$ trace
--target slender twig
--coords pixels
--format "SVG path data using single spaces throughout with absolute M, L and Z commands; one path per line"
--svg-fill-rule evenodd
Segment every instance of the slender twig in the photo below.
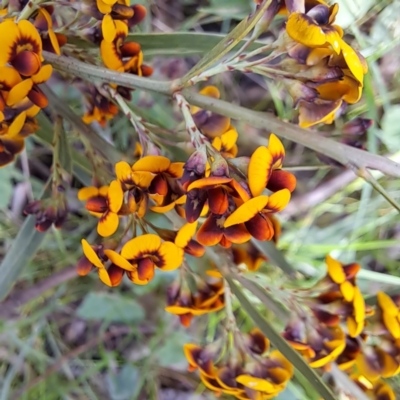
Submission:
M 379 170 L 390 176 L 400 177 L 400 165 L 381 156 L 343 144 L 321 136 L 317 133 L 310 130 L 303 129 L 290 123 L 283 121 L 269 113 L 252 111 L 225 101 L 204 96 L 186 89 L 182 94 L 189 103 L 226 116 L 246 122 L 253 126 L 271 131 L 284 138 L 298 143 L 337 161 L 345 166 L 353 165 L 357 168 L 369 168 Z M 47 52 L 43 52 L 44 58 L 57 69 L 91 80 L 95 78 L 103 82 L 111 83 L 134 89 L 141 89 L 171 96 L 179 87 L 176 82 L 161 82 L 124 73 L 120 73 L 100 67 L 93 66 L 65 56 L 57 56 Z M 255 138 L 253 142 L 258 142 L 259 138 Z

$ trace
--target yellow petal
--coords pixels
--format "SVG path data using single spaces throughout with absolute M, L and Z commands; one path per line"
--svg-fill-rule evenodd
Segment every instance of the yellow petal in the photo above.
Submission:
M 146 189 L 149 187 L 152 181 L 155 176 L 153 173 L 146 171 L 141 171 L 139 172 L 133 172 L 132 175 L 133 181 L 138 187 Z
M 219 89 L 215 86 L 210 85 L 203 88 L 199 93 L 205 96 L 214 98 L 219 99 L 220 97 L 220 93 Z
M 121 255 L 114 251 L 109 249 L 104 249 L 104 253 L 109 259 L 112 263 L 125 270 L 130 271 L 134 271 L 136 270 L 136 266 L 130 263 L 124 258 Z
M 98 223 L 97 230 L 98 234 L 103 237 L 107 237 L 112 235 L 117 231 L 119 223 L 119 218 L 117 214 L 113 212 L 109 211 L 102 215 L 102 216 Z
M 8 129 L 7 135 L 4 135 L 5 137 L 10 138 L 15 138 L 21 131 L 25 123 L 26 119 L 26 113 L 22 112 L 15 118 L 11 124 Z
M 147 156 L 138 160 L 132 167 L 132 171 L 145 171 L 153 173 L 158 173 L 166 171 L 170 166 L 171 162 L 168 158 L 161 156 Z
M 118 213 L 123 203 L 124 193 L 122 189 L 121 184 L 118 180 L 113 180 L 110 185 L 108 191 L 108 195 L 107 193 L 109 205 L 108 206 L 110 210 L 114 213 Z
M 116 34 L 116 28 L 114 22 L 112 18 L 109 14 L 107 14 L 103 17 L 102 24 L 102 32 L 104 40 L 111 43 L 115 38 Z
M 254 198 L 253 198 L 248 201 L 244 203 L 239 207 L 230 215 L 228 217 L 224 223 L 224 227 L 227 228 L 231 226 L 246 222 L 252 218 L 259 212 L 264 209 L 267 204 L 268 204 L 269 198 L 268 196 L 259 196 Z
M 356 285 L 354 288 L 354 297 L 353 301 L 354 313 L 354 317 L 357 323 L 364 321 L 365 317 L 365 303 L 364 299 L 360 290 Z
M 101 269 L 105 268 L 99 257 L 90 245 L 85 239 L 82 239 L 81 241 L 83 252 L 86 258 L 95 266 L 100 269 Z
M 161 258 L 160 262 L 156 262 L 156 266 L 165 271 L 169 271 L 174 270 L 179 267 L 182 263 L 184 258 L 184 254 L 183 250 L 173 243 L 171 242 L 165 242 L 160 245 L 158 252 Z
M 320 47 L 326 43 L 326 36 L 322 29 L 317 25 L 313 24 L 307 16 L 303 14 L 298 12 L 293 12 L 289 17 L 286 26 L 286 30 L 288 34 L 292 39 L 309 47 Z
M 377 293 L 377 297 L 378 303 L 383 312 L 395 317 L 399 314 L 399 310 L 398 308 L 391 298 L 385 293 L 381 291 Z
M 112 9 L 111 5 L 101 0 L 96 0 L 96 4 L 99 11 L 103 14 L 107 14 L 111 13 Z
M 8 96 L 6 102 L 8 106 L 11 106 L 17 103 L 25 98 L 33 87 L 33 83 L 32 79 L 25 79 L 13 87 L 8 94 Z
M 347 281 L 344 281 L 344 282 L 340 284 L 340 291 L 347 302 L 351 302 L 353 300 L 355 291 L 354 288 L 354 287 L 351 282 Z
M 221 136 L 221 140 L 223 147 L 227 150 L 231 149 L 236 143 L 236 142 L 238 138 L 238 134 L 236 130 L 232 125 L 230 128 L 230 129 Z
M 347 43 L 340 39 L 341 40 L 340 45 L 342 52 L 344 58 L 348 67 L 357 81 L 362 85 L 363 84 L 364 72 L 363 73 L 364 68 L 357 54 Z
M 171 175 L 176 178 L 181 178 L 183 174 L 184 170 L 184 164 L 186 163 L 180 162 L 173 162 L 175 163 L 171 163 L 169 167 L 167 172 Z
M 249 162 L 248 171 L 249 187 L 251 192 L 254 197 L 259 196 L 265 189 L 272 170 L 273 161 L 273 157 L 267 147 L 261 146 L 255 150 L 251 157 Z
M 180 248 L 185 248 L 194 235 L 195 235 L 198 223 L 196 220 L 195 222 L 191 223 L 187 223 L 180 228 L 175 239 L 175 244 Z
M 326 263 L 329 276 L 335 283 L 339 284 L 343 283 L 346 279 L 346 277 L 341 263 L 330 256 L 328 255 L 325 260 Z
M 274 393 L 276 389 L 276 385 L 270 382 L 265 379 L 258 378 L 250 375 L 239 375 L 236 379 L 237 382 L 253 390 L 268 393 Z
M 284 209 L 290 201 L 291 195 L 290 191 L 287 189 L 282 189 L 278 191 L 269 196 L 268 203 L 265 208 L 274 212 L 278 212 Z
M 5 66 L 10 60 L 10 55 L 15 41 L 19 39 L 20 33 L 17 24 L 12 20 L 8 19 L 0 24 L 0 66 Z
M 387 329 L 390 333 L 395 339 L 399 339 L 400 337 L 400 326 L 399 322 L 396 317 L 393 316 L 385 312 L 383 312 L 383 322 Z
M 122 247 L 121 252 L 121 256 L 126 259 L 130 260 L 134 259 L 142 254 L 154 253 L 160 248 L 161 244 L 161 240 L 159 236 L 152 234 L 144 234 L 146 235 L 139 236 L 135 238 L 130 240 Z
M 104 268 L 98 270 L 98 274 L 101 281 L 106 285 L 110 287 L 112 287 L 113 286 L 109 275 L 106 269 Z
M 272 132 L 269 138 L 268 149 L 272 155 L 274 161 L 273 165 L 273 169 L 277 169 L 282 167 L 282 163 L 285 156 L 285 150 L 282 143 L 278 137 L 274 134 Z
M 130 165 L 125 161 L 121 161 L 115 164 L 115 171 L 117 179 L 122 182 L 126 182 L 131 180 L 132 178 L 132 169 Z
M 84 201 L 89 199 L 89 198 L 98 196 L 99 194 L 99 189 L 96 187 L 90 186 L 92 187 L 85 187 L 79 190 L 78 193 L 78 198 L 80 201 Z
M 47 65 L 42 66 L 38 73 L 32 76 L 32 80 L 35 84 L 39 84 L 45 82 L 51 77 L 53 70 L 52 65 L 49 64 Z

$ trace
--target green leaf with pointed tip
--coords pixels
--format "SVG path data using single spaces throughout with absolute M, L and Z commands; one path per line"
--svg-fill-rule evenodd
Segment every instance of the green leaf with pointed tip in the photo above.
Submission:
M 126 40 L 136 42 L 140 44 L 144 54 L 145 58 L 156 56 L 176 56 L 184 57 L 196 55 L 205 55 L 214 47 L 225 38 L 226 35 L 218 33 L 188 32 L 167 32 L 163 33 L 133 33 L 129 34 Z M 69 43 L 73 44 L 80 48 L 96 48 L 95 44 L 86 41 L 77 37 L 69 38 Z M 258 40 L 247 48 L 251 51 L 256 49 L 266 44 L 265 42 Z M 242 40 L 237 44 L 244 45 L 246 40 Z
M 252 15 L 250 15 L 244 19 L 220 42 L 197 64 L 182 78 L 182 82 L 186 84 L 190 79 L 204 71 L 238 45 L 255 26 L 259 22 L 266 10 L 270 7 L 272 0 L 266 0 L 264 4 Z
M 16 237 L 13 241 L 11 246 L 7 251 L 6 255 L 0 265 L 0 301 L 4 299 L 7 295 L 18 278 L 23 269 L 29 262 L 36 253 L 46 234 L 40 232 L 35 229 L 36 215 L 29 215 L 24 221 Z
M 336 400 L 336 398 L 330 389 L 325 384 L 315 370 L 312 369 L 301 355 L 289 345 L 289 344 L 275 329 L 260 313 L 250 302 L 239 287 L 235 284 L 230 276 L 225 276 L 226 281 L 227 280 L 232 291 L 240 302 L 241 306 L 247 313 L 253 321 L 263 333 L 270 341 L 288 360 L 307 380 L 322 397 L 324 400 Z

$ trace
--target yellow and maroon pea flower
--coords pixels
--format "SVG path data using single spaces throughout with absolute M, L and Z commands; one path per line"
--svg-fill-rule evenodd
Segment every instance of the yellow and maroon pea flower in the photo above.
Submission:
M 120 20 L 124 20 L 127 24 L 129 28 L 141 22 L 146 17 L 146 8 L 141 5 L 134 5 L 130 6 L 129 0 L 96 0 L 97 8 L 103 16 L 102 21 L 102 32 L 104 39 L 111 43 L 114 39 L 117 31 L 117 22 Z
M 343 30 L 338 26 L 333 24 L 339 8 L 338 4 L 335 4 L 330 7 L 323 4 L 318 4 L 306 13 L 295 12 L 289 15 L 288 21 L 286 26 L 286 30 L 289 36 L 297 42 L 311 48 L 317 48 L 331 46 L 332 50 L 338 55 L 342 55 L 346 63 L 348 68 L 356 80 L 362 85 L 363 83 L 363 66 L 356 52 L 342 39 L 343 35 Z
M 283 336 L 290 343 L 292 347 L 300 352 L 306 359 L 311 368 L 318 368 L 323 367 L 336 360 L 346 347 L 346 339 L 345 334 L 339 326 L 333 327 L 322 326 L 316 321 L 305 321 L 293 318 L 288 324 L 285 329 Z
M 52 15 L 54 11 L 54 6 L 47 6 L 45 7 L 39 8 L 38 12 L 33 23 L 38 30 L 42 38 L 42 42 L 43 50 L 51 52 L 60 55 L 61 53 L 60 47 L 67 43 L 67 38 L 65 35 L 56 33 L 54 32 L 53 27 Z
M 120 72 L 125 72 L 124 66 L 127 61 L 133 57 L 137 56 L 140 52 L 141 48 L 139 44 L 135 42 L 131 42 L 125 43 L 125 40 L 128 34 L 128 25 L 122 21 L 115 21 L 116 34 L 114 39 L 110 42 L 105 39 L 102 40 L 100 47 L 100 51 L 103 62 L 107 68 Z
M 390 385 L 384 381 L 380 379 L 372 382 L 362 375 L 356 374 L 352 374 L 350 377 L 366 394 L 370 399 L 377 400 L 396 400 L 396 395 L 394 391 Z
M 132 265 L 127 262 L 117 253 L 111 249 L 105 249 L 103 245 L 92 246 L 84 239 L 82 239 L 82 247 L 84 254 L 82 258 L 78 261 L 77 268 L 77 273 L 81 276 L 85 276 L 94 268 L 96 268 L 100 279 L 104 284 L 111 287 L 118 286 L 121 282 L 125 271 L 131 272 L 133 269 Z M 114 262 L 117 261 L 118 265 Z
M 267 240 L 272 240 L 275 234 L 274 225 L 270 217 L 274 213 L 278 212 L 285 208 L 290 199 L 290 193 L 288 189 L 283 189 L 274 193 L 270 196 L 258 196 L 251 199 L 241 205 L 227 217 L 223 225 L 227 229 L 244 223 L 244 225 L 250 235 L 257 239 L 262 241 Z
M 258 270 L 262 264 L 262 263 L 267 261 L 266 256 L 257 250 L 254 245 L 249 242 L 241 245 L 232 245 L 232 254 L 234 263 L 239 266 L 242 264 L 244 264 L 249 272 L 254 272 Z
M 88 187 L 80 189 L 78 193 L 78 199 L 82 201 L 86 201 L 86 209 L 96 216 L 100 218 L 97 229 L 100 236 L 107 237 L 113 235 L 118 228 L 119 222 L 119 218 L 118 213 L 121 209 L 124 198 L 124 194 L 120 182 L 114 179 L 109 186 L 104 186 L 99 188 L 95 187 Z
M 215 377 L 217 371 L 214 365 L 214 363 L 218 358 L 220 354 L 222 347 L 221 348 L 222 343 L 220 341 L 216 341 L 207 345 L 203 347 L 190 343 L 184 344 L 183 349 L 184 353 L 189 365 L 188 370 L 192 372 L 198 369 L 202 374 L 211 378 Z
M 390 296 L 383 292 L 378 292 L 377 297 L 379 309 L 377 316 L 380 320 L 384 327 L 382 334 L 388 333 L 395 339 L 400 339 L 400 311 L 398 306 L 393 300 Z
M 2 139 L 0 136 L 0 167 L 3 167 L 13 162 L 15 158 L 15 156 L 22 152 L 24 148 L 24 139 L 23 138 L 8 140 L 10 139 Z
M 200 278 L 196 280 L 196 291 L 194 292 L 190 289 L 186 282 L 181 282 L 179 285 L 173 284 L 169 288 L 167 296 L 167 307 L 164 309 L 168 312 L 179 316 L 181 324 L 186 327 L 190 326 L 191 321 L 193 317 L 221 310 L 224 306 L 224 288 L 222 280 L 213 283 L 204 281 Z
M 83 122 L 86 124 L 90 124 L 94 122 L 99 122 L 100 126 L 105 127 L 107 121 L 113 118 L 117 115 L 119 110 L 117 106 L 99 92 L 93 85 L 89 85 L 85 84 L 80 86 L 82 92 L 84 96 L 85 104 L 86 111 L 82 118 Z
M 172 181 L 182 177 L 183 171 L 184 163 L 180 162 L 171 162 L 167 157 L 159 156 L 145 156 L 132 165 L 132 171 L 140 173 L 145 172 L 150 173 L 155 175 L 149 187 L 149 192 L 152 194 L 157 194 L 165 197 L 171 189 Z
M 203 134 L 209 138 L 213 139 L 220 136 L 230 130 L 231 126 L 231 119 L 227 117 L 205 110 L 193 106 L 191 109 L 191 112 L 196 125 Z M 214 86 L 208 86 L 204 88 L 198 93 L 206 96 L 218 99 L 220 98 L 220 93 L 218 89 Z
M 180 248 L 181 248 L 188 254 L 194 257 L 202 257 L 205 252 L 205 248 L 192 238 L 196 233 L 198 222 L 193 223 L 187 223 L 182 226 L 177 233 L 174 239 L 174 243 Z
M 360 335 L 365 325 L 365 317 L 372 314 L 372 309 L 366 305 L 364 299 L 360 290 L 355 283 L 355 278 L 357 273 L 360 269 L 360 265 L 355 263 L 344 265 L 328 255 L 326 261 L 329 273 L 312 288 L 322 292 L 315 300 L 311 308 L 316 318 L 321 322 L 328 326 L 335 326 L 342 321 L 346 321 L 347 330 L 350 337 L 356 337 Z
M 209 177 L 196 180 L 187 186 L 187 195 L 185 209 L 187 221 L 191 223 L 196 221 L 199 217 L 203 210 L 204 206 L 207 201 L 211 212 L 220 215 L 225 214 L 229 205 L 229 195 L 227 186 L 233 179 L 225 176 L 209 176 Z
M 344 371 L 348 371 L 355 365 L 357 356 L 361 351 L 361 347 L 358 339 L 362 337 L 357 338 L 353 338 L 347 335 L 346 338 L 346 347 L 336 360 L 336 362 L 339 368 Z
M 275 396 L 285 389 L 287 384 L 293 375 L 294 368 L 282 354 L 278 351 L 274 350 L 264 359 L 256 363 L 253 362 L 245 366 L 243 374 L 236 377 L 236 381 L 244 386 L 244 392 L 248 397 L 249 399 L 258 398 L 271 398 Z
M 238 134 L 236 130 L 233 126 L 230 126 L 228 130 L 220 136 L 215 137 L 212 142 L 212 146 L 221 153 L 224 158 L 233 158 L 237 156 L 238 150 L 238 146 L 235 144 L 238 138 Z
M 356 358 L 356 364 L 358 372 L 369 380 L 374 382 L 381 378 L 389 378 L 397 375 L 400 373 L 399 350 L 395 344 L 383 341 L 383 347 L 379 346 L 363 345 L 361 351 Z
M 68 210 L 65 196 L 60 192 L 57 197 L 44 200 L 40 201 L 35 201 L 30 203 L 26 206 L 24 210 L 24 214 L 32 214 L 36 215 L 35 228 L 40 232 L 44 232 L 48 230 L 53 224 L 56 229 L 59 229 L 65 221 L 68 214 Z
M 16 69 L 21 76 L 26 77 L 30 77 L 36 74 L 40 71 L 43 59 L 42 54 L 42 40 L 37 30 L 33 24 L 26 20 L 22 20 L 17 23 L 11 19 L 0 23 L 0 36 L 2 39 L 0 45 L 0 66 L 10 65 Z
M 122 247 L 120 254 L 122 256 L 115 260 L 111 258 L 114 263 L 122 268 L 127 270 L 124 266 L 128 264 L 132 265 L 131 271 L 127 271 L 127 276 L 134 284 L 145 285 L 153 279 L 156 267 L 161 270 L 168 271 L 177 269 L 182 263 L 184 258 L 184 251 L 171 242 L 167 241 L 163 242 L 159 236 L 152 234 L 145 234 L 130 240 Z

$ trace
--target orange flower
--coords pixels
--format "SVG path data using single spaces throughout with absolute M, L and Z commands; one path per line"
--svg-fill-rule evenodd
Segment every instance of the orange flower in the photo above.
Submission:
M 191 321 L 195 315 L 196 316 L 220 310 L 224 307 L 224 288 L 222 280 L 219 280 L 214 283 L 204 281 L 199 277 L 195 278 L 196 291 L 191 290 L 188 284 L 184 281 L 179 284 L 172 284 L 169 288 L 167 294 L 167 307 L 164 309 L 168 312 L 179 316 L 181 324 L 186 327 L 190 326 Z
M 118 114 L 118 107 L 112 103 L 109 99 L 102 95 L 93 85 L 88 85 L 86 84 L 81 87 L 85 99 L 86 111 L 82 118 L 83 122 L 86 124 L 90 124 L 94 122 L 98 122 L 103 128 L 106 125 L 107 121 L 111 119 Z
M 159 236 L 152 234 L 145 234 L 128 241 L 122 248 L 120 253 L 123 258 L 114 259 L 110 257 L 113 262 L 122 268 L 127 270 L 126 265 L 131 264 L 131 271 L 127 271 L 127 275 L 130 280 L 136 284 L 144 285 L 153 279 L 155 271 L 155 267 L 165 271 L 170 271 L 179 267 L 183 261 L 184 255 L 184 251 L 170 241 L 162 242 Z
M 231 119 L 228 117 L 222 116 L 206 110 L 201 109 L 197 107 L 192 107 L 191 110 L 195 124 L 203 134 L 210 138 L 219 137 L 228 131 L 231 127 Z M 198 93 L 206 96 L 218 99 L 220 98 L 220 93 L 218 89 L 214 86 L 208 86 L 204 88 Z
M 94 187 L 88 187 L 81 189 L 78 193 L 78 199 L 82 201 L 86 201 L 86 209 L 88 210 L 96 216 L 100 218 L 97 229 L 99 235 L 105 237 L 113 235 L 118 228 L 119 222 L 119 218 L 118 213 L 123 205 L 123 191 L 119 181 L 113 180 L 109 186 L 104 186 L 100 188 Z
M 13 66 L 22 76 L 29 77 L 38 73 L 41 67 L 41 63 L 43 59 L 42 54 L 42 43 L 40 35 L 32 23 L 23 19 L 17 23 L 11 19 L 0 23 L 0 36 L 2 39 L 0 43 L 0 67 L 9 64 Z
M 133 57 L 137 56 L 141 50 L 141 48 L 139 44 L 135 42 L 124 43 L 128 33 L 128 26 L 123 21 L 115 21 L 115 30 L 116 28 L 115 38 L 110 42 L 104 39 L 101 43 L 100 47 L 100 51 L 102 59 L 107 68 L 121 72 L 125 72 L 125 63 Z
M 172 163 L 168 158 L 161 156 L 145 156 L 132 165 L 132 171 L 140 173 L 143 172 L 148 172 L 155 175 L 149 187 L 149 192 L 152 194 L 157 194 L 161 196 L 166 196 L 172 190 L 171 187 L 176 179 L 182 177 L 184 163 L 180 162 L 176 162 Z
M 42 37 L 42 42 L 43 50 L 49 51 L 58 55 L 61 55 L 60 47 L 66 43 L 67 39 L 65 35 L 54 33 L 53 27 L 52 14 L 54 10 L 54 6 L 49 6 L 44 8 L 39 8 L 38 13 L 34 21 L 34 25 L 38 30 Z
M 132 271 L 133 267 L 116 252 L 110 249 L 104 249 L 103 245 L 92 246 L 84 239 L 81 241 L 84 255 L 78 262 L 77 267 L 77 271 L 80 276 L 85 276 L 95 267 L 97 270 L 100 280 L 109 287 L 118 286 L 121 282 L 123 277 L 124 271 Z M 118 265 L 114 262 L 117 261 Z
M 344 332 L 338 327 L 327 327 L 296 319 L 292 319 L 286 327 L 283 335 L 288 342 L 305 357 L 312 368 L 319 368 L 324 366 L 337 359 L 344 350 L 346 346 L 346 341 Z

